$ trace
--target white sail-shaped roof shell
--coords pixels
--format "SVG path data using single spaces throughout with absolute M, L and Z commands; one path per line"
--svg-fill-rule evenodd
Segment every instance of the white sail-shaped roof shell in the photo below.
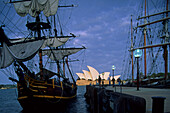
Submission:
M 86 78 L 86 80 L 92 80 L 92 77 L 90 72 L 85 70 L 82 70 Z
M 82 73 L 76 73 L 80 79 L 86 79 L 84 74 Z
M 28 15 L 26 14 L 30 14 L 33 17 L 37 17 L 42 10 L 43 12 L 43 14 L 47 17 L 52 16 L 50 15 L 55 15 L 57 13 L 58 5 L 58 1 L 60 0 L 33 0 L 29 1 L 21 2 L 14 3 L 14 6 L 17 13 L 21 16 L 23 16 L 21 17 Z
M 91 74 L 92 78 L 92 80 L 94 80 L 98 79 L 99 73 L 97 70 L 90 66 L 87 66 Z
M 108 80 L 110 73 L 111 72 L 104 72 L 104 79 L 107 80 Z
M 115 76 L 114 77 L 115 81 L 122 75 L 117 75 Z M 111 81 L 113 77 L 114 76 L 111 76 Z
M 100 74 L 101 79 L 108 80 L 110 73 L 111 72 L 105 72 Z
M 121 75 L 117 75 L 113 77 L 115 78 L 113 79 L 117 80 Z
M 101 74 L 99 74 L 102 80 L 103 78 L 104 80 L 103 74 L 102 72 Z M 99 77 L 98 75 L 97 80 Z

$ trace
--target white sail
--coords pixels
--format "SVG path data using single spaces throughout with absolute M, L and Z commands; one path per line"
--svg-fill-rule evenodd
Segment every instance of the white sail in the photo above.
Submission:
M 68 41 L 69 38 L 59 38 L 53 37 L 55 38 L 49 38 L 45 40 L 43 45 L 42 48 L 44 48 L 48 46 L 49 47 L 58 47 L 64 44 Z
M 21 16 L 23 16 L 21 17 L 28 15 L 26 14 L 30 14 L 33 17 L 37 17 L 42 10 L 44 14 L 47 18 L 48 17 L 52 15 L 55 15 L 57 13 L 58 5 L 58 1 L 60 0 L 32 0 L 30 1 L 20 2 L 14 3 L 14 6 L 17 13 Z
M 76 73 L 80 79 L 86 79 L 84 74 L 82 73 Z
M 31 39 L 23 38 L 18 38 L 16 39 L 10 39 L 8 40 L 12 43 L 16 43 L 23 42 L 27 40 L 31 41 L 29 40 Z
M 92 76 L 92 80 L 94 80 L 98 79 L 99 73 L 96 69 L 90 66 L 87 66 Z
M 16 44 L 8 47 L 5 42 L 4 44 L 3 42 L 3 46 L 4 47 L 0 48 L 0 68 L 3 68 L 7 67 L 12 64 L 14 60 L 21 61 L 25 61 L 29 60 L 33 57 L 34 57 L 37 52 L 41 47 L 44 41 L 45 40 L 38 40 L 38 41 L 23 43 Z
M 82 70 L 86 78 L 86 80 L 92 80 L 92 77 L 90 72 L 85 70 Z
M 46 47 L 58 47 L 64 44 L 68 41 L 69 38 L 58 38 L 54 37 L 50 38 L 48 37 L 45 39 L 41 39 L 45 41 L 44 42 L 41 48 L 42 49 Z M 21 38 L 13 39 L 9 39 L 11 43 L 18 43 L 21 42 L 19 43 L 24 42 L 31 41 L 35 41 L 35 37 L 31 37 L 33 38 Z
M 84 48 L 69 48 L 67 49 L 63 49 L 53 50 L 55 49 L 51 50 L 50 49 L 46 50 L 43 50 L 42 53 L 43 56 L 46 55 L 52 60 L 61 60 L 66 56 L 76 53 Z
M 2 48 L 0 48 L 0 69 L 5 68 L 9 66 L 13 63 L 14 60 L 12 55 L 10 55 L 10 53 L 7 48 L 5 43 L 4 43 Z

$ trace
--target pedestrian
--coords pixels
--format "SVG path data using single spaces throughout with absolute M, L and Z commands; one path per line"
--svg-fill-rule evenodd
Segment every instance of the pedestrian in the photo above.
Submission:
M 101 78 L 99 74 L 98 83 L 99 81 L 99 86 L 101 86 Z
M 102 79 L 102 88 L 104 85 L 104 79 Z
M 102 73 L 103 78 L 102 81 L 102 87 L 104 87 L 104 73 Z
M 114 88 L 115 81 L 114 76 L 112 79 L 113 86 Z
M 110 82 L 111 78 L 109 75 L 109 87 L 111 84 L 111 80 Z
M 121 80 L 122 79 L 118 78 L 117 81 L 119 84 L 120 87 Z

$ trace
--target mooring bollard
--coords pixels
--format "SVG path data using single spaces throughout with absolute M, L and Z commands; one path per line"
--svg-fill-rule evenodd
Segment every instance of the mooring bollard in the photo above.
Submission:
M 165 97 L 161 97 L 155 96 L 156 97 L 152 97 L 153 101 L 152 106 L 152 113 L 164 113 L 164 101 L 166 98 Z

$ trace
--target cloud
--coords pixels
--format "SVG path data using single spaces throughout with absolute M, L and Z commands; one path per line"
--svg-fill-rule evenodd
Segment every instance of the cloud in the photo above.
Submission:
M 85 31 L 79 30 L 81 31 L 75 31 L 74 33 L 81 36 L 87 36 L 88 35 L 87 31 L 83 30 Z
M 123 7 L 119 7 L 114 4 L 112 7 L 108 7 L 102 10 L 98 11 L 94 14 L 89 16 L 88 15 L 84 15 L 84 17 L 78 17 L 81 18 L 76 24 L 77 24 L 74 30 L 76 34 L 80 34 L 79 43 L 86 44 L 87 49 L 86 52 L 87 56 L 86 61 L 86 65 L 91 65 L 93 66 L 100 71 L 111 71 L 111 67 L 113 64 L 116 65 L 117 69 L 116 73 L 121 73 L 122 60 L 123 60 L 126 43 L 130 23 L 130 17 L 131 7 L 133 6 Z
M 122 28 L 123 26 L 127 26 L 130 25 L 130 16 L 128 15 L 122 18 L 121 19 L 122 22 L 121 23 Z
M 79 39 L 78 39 L 74 39 L 73 44 L 76 45 L 81 42 L 80 41 Z

